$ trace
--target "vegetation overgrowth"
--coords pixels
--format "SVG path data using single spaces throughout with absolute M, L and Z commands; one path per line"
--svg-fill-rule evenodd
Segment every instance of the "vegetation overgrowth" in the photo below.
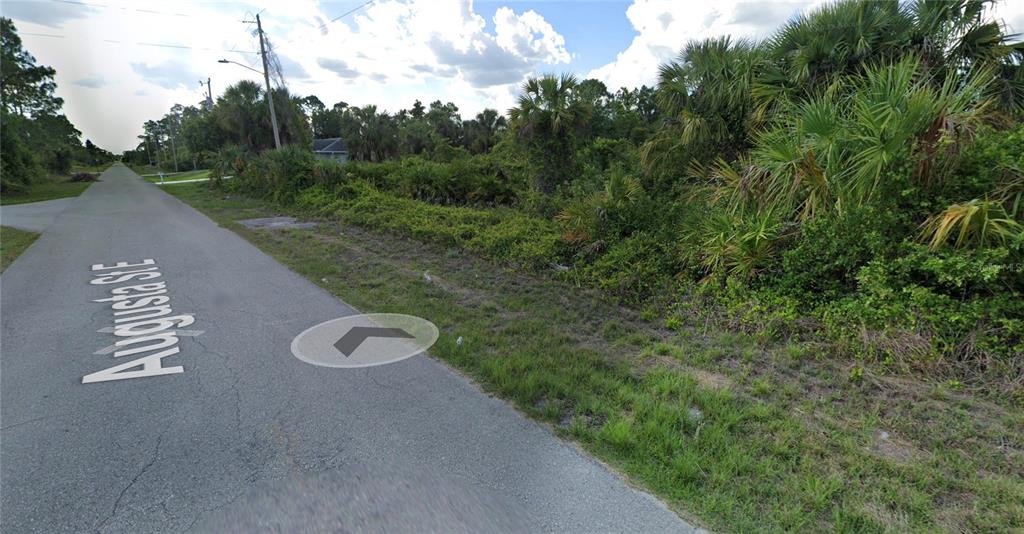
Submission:
M 1024 401 L 1024 137 L 1024 46 L 989 16 L 990 1 L 916 2 L 844 0 L 796 17 L 763 41 L 738 41 L 725 37 L 686 43 L 677 59 L 660 67 L 658 87 L 609 92 L 602 82 L 561 75 L 528 80 L 507 119 L 489 109 L 464 122 L 454 104 L 437 102 L 391 113 L 340 102 L 329 108 L 314 97 L 301 98 L 276 89 L 272 97 L 284 117 L 287 148 L 273 151 L 259 87 L 244 82 L 229 89 L 211 109 L 173 110 L 162 122 L 181 125 L 181 153 L 235 180 L 213 184 L 329 216 L 471 250 L 492 259 L 545 271 L 601 290 L 632 305 L 659 310 L 668 325 L 696 318 L 768 338 L 827 339 L 830 355 L 854 361 L 849 380 L 860 381 L 864 366 L 918 375 L 1016 403 Z M 310 138 L 344 137 L 352 160 L 345 164 L 316 159 L 308 149 Z M 166 148 L 168 137 L 147 127 L 149 141 Z M 145 164 L 145 145 L 124 157 Z

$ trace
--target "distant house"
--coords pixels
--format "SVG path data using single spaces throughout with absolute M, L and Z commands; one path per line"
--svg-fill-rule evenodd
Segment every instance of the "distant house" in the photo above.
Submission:
M 325 159 L 329 159 L 344 163 L 348 161 L 349 154 L 343 138 L 327 138 L 325 139 L 315 139 L 313 142 L 313 151 L 316 156 Z

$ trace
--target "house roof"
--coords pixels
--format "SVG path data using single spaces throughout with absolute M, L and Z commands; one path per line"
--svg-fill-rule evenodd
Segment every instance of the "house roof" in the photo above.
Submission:
M 313 153 L 347 153 L 347 149 L 343 138 L 327 138 L 325 139 L 315 139 L 313 142 Z

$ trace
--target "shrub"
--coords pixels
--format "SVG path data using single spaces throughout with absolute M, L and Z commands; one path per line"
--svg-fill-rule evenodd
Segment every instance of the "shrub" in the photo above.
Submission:
M 567 252 L 557 228 L 553 223 L 506 208 L 488 209 L 436 205 L 399 197 L 387 192 L 382 192 L 363 181 L 352 181 L 336 187 L 316 186 L 304 190 L 295 197 L 295 205 L 302 210 L 321 216 L 333 215 L 353 223 L 392 231 L 421 240 L 466 249 L 495 260 L 531 268 L 545 268 L 553 262 L 562 261 Z
M 1024 349 L 1024 301 L 1018 297 L 1024 289 L 1024 278 L 1021 274 L 1022 241 L 1018 239 L 1011 246 L 979 250 L 955 250 L 933 251 L 922 245 L 906 241 L 894 259 L 873 261 L 863 267 L 857 275 L 858 292 L 824 305 L 822 314 L 829 336 L 844 342 L 854 353 L 932 372 L 942 371 L 969 380 L 981 378 L 1011 383 L 1024 372 L 1024 363 L 1018 358 Z
M 640 233 L 613 244 L 591 264 L 584 268 L 584 275 L 594 285 L 619 297 L 629 301 L 636 301 L 669 291 L 673 277 L 678 270 L 678 265 L 672 260 L 673 255 L 665 249 L 665 244 L 644 233 Z
M 268 197 L 275 201 L 286 203 L 292 202 L 299 190 L 313 185 L 313 168 L 317 158 L 305 148 L 290 146 L 264 153 L 247 164 L 238 181 L 238 187 L 252 194 L 263 197 Z
M 365 163 L 355 162 L 346 164 L 345 171 L 355 178 L 364 180 L 381 190 L 390 191 L 405 197 L 446 205 L 507 205 L 513 203 L 521 187 L 508 177 L 500 165 L 487 156 L 457 157 L 446 163 L 430 161 L 418 156 L 410 156 L 401 160 L 378 163 Z
M 958 199 L 981 198 L 990 195 L 1009 174 L 1015 171 L 1018 175 L 1024 167 L 1024 124 L 1017 124 L 1013 128 L 1007 129 L 984 128 L 977 136 L 974 142 L 964 152 L 959 166 L 957 179 L 949 181 L 940 193 L 941 199 L 950 204 Z
M 213 164 L 211 176 L 215 185 L 219 184 L 219 179 L 228 176 L 241 177 L 253 156 L 251 152 L 246 147 L 239 145 L 227 145 L 218 150 L 215 156 L 213 156 Z
M 4 113 L 0 119 L 0 192 L 7 194 L 23 192 L 27 191 L 30 185 L 42 175 L 42 168 L 37 158 L 23 140 L 24 135 L 18 135 L 21 117 Z
M 889 212 L 868 207 L 850 209 L 845 213 L 818 218 L 803 224 L 793 245 L 782 253 L 780 261 L 764 284 L 779 288 L 783 293 L 800 297 L 802 300 L 819 302 L 840 297 L 856 290 L 856 277 L 861 267 L 876 258 L 886 258 L 891 255 L 901 236 L 908 232 L 909 228 Z
M 698 245 L 691 250 L 684 250 L 684 258 L 691 263 L 698 262 L 711 280 L 722 275 L 750 281 L 770 265 L 774 258 L 781 235 L 783 226 L 772 212 L 763 212 L 754 214 L 732 215 L 726 213 L 710 214 L 698 232 Z

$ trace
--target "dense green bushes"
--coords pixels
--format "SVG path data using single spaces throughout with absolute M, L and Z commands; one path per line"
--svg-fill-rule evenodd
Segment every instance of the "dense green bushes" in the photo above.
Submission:
M 567 249 L 555 224 L 507 208 L 487 209 L 435 205 L 396 196 L 377 190 L 374 186 L 359 180 L 353 180 L 342 185 L 330 186 L 321 185 L 306 189 L 299 193 L 295 201 L 296 207 L 319 216 L 333 216 L 353 223 L 391 231 L 421 240 L 470 250 L 495 260 L 535 269 L 546 268 L 564 256 Z
M 42 169 L 37 159 L 25 144 L 14 125 L 22 118 L 4 115 L 0 120 L 0 192 L 6 194 L 24 192 L 42 173 Z
M 490 156 L 462 156 L 445 163 L 432 161 L 416 156 L 380 163 L 351 162 L 343 164 L 315 158 L 309 151 L 296 147 L 288 147 L 256 157 L 237 147 L 227 147 L 222 150 L 214 169 L 218 175 L 238 174 L 242 179 L 237 183 L 249 193 L 289 203 L 297 191 L 312 185 L 334 185 L 359 180 L 399 196 L 436 204 L 486 206 L 510 205 L 516 201 L 518 192 L 523 190 L 524 186 L 511 171 L 507 171 Z
M 430 161 L 418 156 L 411 156 L 404 159 L 377 164 L 352 162 L 346 165 L 346 173 L 404 197 L 440 204 L 458 204 L 483 206 L 508 205 L 515 201 L 517 191 L 524 188 L 489 156 L 467 156 L 457 157 L 446 163 Z
M 501 262 L 549 272 L 556 263 L 570 268 L 563 275 L 635 304 L 653 298 L 664 303 L 696 281 L 702 283 L 700 306 L 720 307 L 738 323 L 775 337 L 816 330 L 849 355 L 953 377 L 983 376 L 990 381 L 1024 371 L 1015 359 L 1024 349 L 1022 242 L 1020 235 L 1000 246 L 931 248 L 919 240 L 918 222 L 931 204 L 915 209 L 922 197 L 919 193 L 831 213 L 798 223 L 784 223 L 771 213 L 752 218 L 730 213 L 702 194 L 667 203 L 648 194 L 637 180 L 615 166 L 595 175 L 605 180 L 601 189 L 574 199 L 563 194 L 543 197 L 563 207 L 555 217 L 538 216 L 513 207 L 489 207 L 499 198 L 519 206 L 533 195 L 523 182 L 499 181 L 500 169 L 489 158 L 473 157 L 440 164 L 416 157 L 377 164 L 351 163 L 343 165 L 318 159 L 301 149 L 284 149 L 254 157 L 238 150 L 224 149 L 225 169 L 241 169 L 240 178 L 228 186 L 295 206 L 314 215 L 330 217 L 475 252 Z M 1013 166 L 1018 153 L 1000 148 L 1019 134 L 1015 131 L 1003 136 L 983 136 L 967 150 L 956 173 L 987 188 L 1004 176 L 976 176 L 972 173 Z M 801 317 L 817 318 L 816 322 L 798 324 Z

